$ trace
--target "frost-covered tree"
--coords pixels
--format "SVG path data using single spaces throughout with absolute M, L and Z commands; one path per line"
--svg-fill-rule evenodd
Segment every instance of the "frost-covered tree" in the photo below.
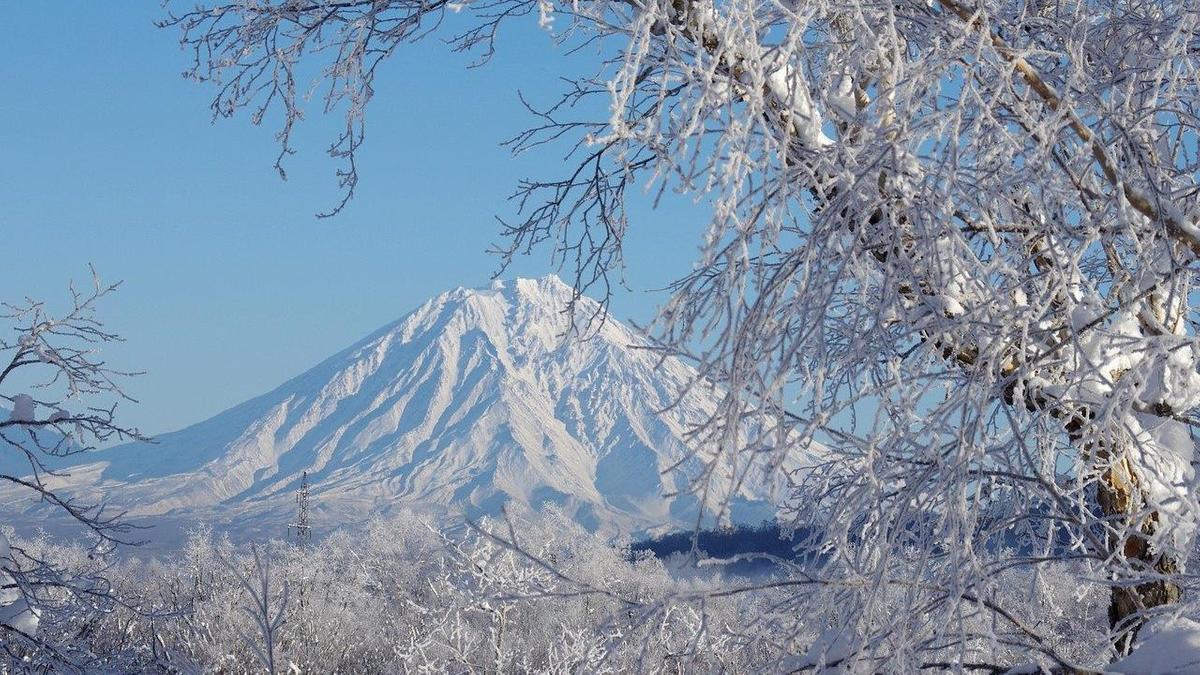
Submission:
M 375 520 L 363 531 L 338 533 L 300 549 L 280 544 L 268 567 L 252 548 L 213 538 L 211 531 L 196 531 L 180 554 L 149 563 L 130 561 L 114 578 L 122 592 L 136 591 L 148 604 L 111 612 L 86 636 L 88 648 L 99 654 L 125 649 L 143 657 L 126 671 L 160 669 L 175 672 L 264 672 L 271 653 L 279 672 L 708 672 L 753 673 L 779 662 L 788 633 L 759 628 L 746 635 L 740 616 L 774 616 L 782 591 L 749 587 L 743 592 L 726 592 L 715 572 L 673 575 L 655 558 L 630 557 L 628 547 L 613 546 L 552 509 L 545 513 L 477 524 L 475 529 L 435 530 L 408 512 Z M 75 570 L 83 561 L 46 541 L 39 550 Z M 820 614 L 825 596 L 808 595 L 809 614 Z M 280 602 L 285 583 L 291 590 L 286 604 Z M 261 628 L 272 625 L 270 638 Z
M 1061 631 L 1005 605 L 1010 569 L 1060 575 L 1109 588 L 1108 619 L 1115 651 L 1126 652 L 1144 621 L 1181 598 L 1200 508 L 1196 502 L 1193 428 L 1200 395 L 1192 282 L 1200 247 L 1197 199 L 1200 8 L 1178 0 L 912 0 L 864 1 L 704 0 L 259 0 L 206 4 L 168 19 L 195 57 L 191 75 L 216 83 L 215 115 L 251 108 L 256 123 L 277 111 L 284 159 L 313 74 L 325 87 L 324 108 L 345 113 L 345 131 L 331 146 L 348 199 L 354 190 L 365 113 L 380 63 L 448 20 L 454 45 L 489 54 L 504 23 L 531 14 L 558 39 L 595 50 L 596 71 L 569 76 L 563 98 L 535 110 L 535 126 L 510 142 L 518 152 L 564 139 L 579 142 L 562 178 L 527 180 L 517 188 L 523 212 L 504 229 L 508 258 L 547 241 L 575 273 L 579 290 L 606 287 L 622 262 L 628 188 L 680 192 L 712 207 L 693 272 L 678 280 L 654 327 L 664 350 L 690 357 L 729 393 L 695 442 L 718 449 L 721 468 L 750 479 L 759 471 L 787 471 L 789 451 L 818 439 L 827 447 L 827 465 L 796 472 L 796 520 L 819 526 L 832 553 L 822 582 L 842 595 L 834 661 L 901 670 L 926 665 L 926 650 L 958 650 L 950 664 L 971 663 L 979 641 L 1023 647 L 1049 663 L 1070 666 L 1054 639 Z M 743 436 L 748 418 L 762 433 Z
M 106 553 L 116 544 L 127 542 L 133 526 L 99 504 L 84 503 L 62 492 L 66 476 L 56 469 L 56 460 L 88 450 L 105 441 L 143 438 L 135 429 L 120 425 L 114 416 L 118 402 L 125 398 L 117 380 L 130 374 L 111 369 L 97 355 L 101 345 L 121 339 L 95 317 L 95 304 L 118 285 L 103 285 L 93 272 L 93 288 L 81 293 L 72 286 L 70 307 L 62 314 L 52 313 L 43 302 L 28 299 L 18 304 L 0 303 L 0 319 L 8 333 L 0 338 L 0 399 L 8 409 L 0 422 L 0 485 L 6 486 L 5 498 L 22 497 L 43 501 L 80 524 L 89 540 L 84 550 L 89 563 L 66 565 L 43 554 L 44 545 L 15 545 L 0 531 L 0 646 L 6 658 L 33 668 L 75 666 L 93 659 L 79 644 L 79 634 L 87 618 L 112 610 L 118 601 L 106 576 Z

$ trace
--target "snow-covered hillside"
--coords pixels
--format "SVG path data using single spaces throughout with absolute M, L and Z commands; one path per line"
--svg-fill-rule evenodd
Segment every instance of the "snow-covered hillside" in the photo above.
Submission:
M 695 375 L 687 365 L 640 348 L 646 342 L 612 318 L 588 340 L 562 340 L 572 289 L 556 277 L 499 282 L 486 289 L 457 289 L 443 294 L 275 390 L 186 429 L 160 437 L 155 444 L 131 444 L 84 456 L 63 481 L 84 500 L 102 500 L 135 516 L 280 528 L 294 515 L 294 496 L 303 472 L 308 471 L 316 529 L 321 530 L 400 508 L 456 513 L 495 512 L 507 500 L 533 506 L 553 500 L 589 528 L 612 532 L 646 531 L 694 524 L 698 500 L 690 495 L 667 497 L 686 485 L 685 476 L 698 466 L 685 439 L 685 430 L 714 409 L 715 393 L 694 387 L 678 405 L 660 414 Z M 734 519 L 755 520 L 772 514 L 772 490 L 763 480 L 750 480 L 735 497 Z M 720 497 L 729 481 L 718 477 L 712 495 Z M 596 308 L 592 300 L 581 299 L 580 312 Z M 666 470 L 684 459 L 682 473 Z

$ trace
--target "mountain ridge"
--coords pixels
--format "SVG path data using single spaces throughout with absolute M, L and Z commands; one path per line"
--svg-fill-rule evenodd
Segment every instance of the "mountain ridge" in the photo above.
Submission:
M 86 499 L 104 500 L 137 516 L 166 516 L 236 522 L 286 523 L 301 474 L 307 470 L 317 514 L 344 523 L 402 507 L 489 514 L 511 501 L 534 507 L 551 500 L 591 529 L 615 532 L 661 531 L 695 522 L 696 498 L 687 495 L 683 475 L 697 471 L 701 460 L 688 445 L 686 430 L 715 411 L 717 391 L 687 385 L 696 373 L 681 361 L 646 350 L 650 343 L 610 316 L 586 339 L 563 339 L 572 298 L 585 313 L 600 307 L 555 277 L 497 282 L 486 288 L 458 288 L 439 295 L 276 388 L 193 425 L 159 437 L 156 444 L 132 443 L 91 453 L 72 470 L 74 489 Z M 751 523 L 772 515 L 780 486 L 764 478 L 734 491 L 735 518 Z M 716 495 L 731 489 L 732 478 L 716 472 Z M 683 473 L 666 469 L 681 464 Z

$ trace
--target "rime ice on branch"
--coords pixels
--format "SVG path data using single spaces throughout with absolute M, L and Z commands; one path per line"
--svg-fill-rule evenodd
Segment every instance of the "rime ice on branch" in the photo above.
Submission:
M 0 337 L 3 368 L 0 372 L 0 398 L 11 407 L 0 427 L 0 480 L 68 515 L 84 527 L 91 540 L 89 558 L 98 561 L 116 544 L 126 543 L 133 528 L 119 514 L 106 511 L 103 504 L 83 503 L 57 490 L 67 475 L 55 470 L 50 460 L 83 453 L 108 440 L 144 439 L 136 429 L 120 426 L 115 417 L 117 403 L 126 398 L 116 380 L 134 374 L 111 369 L 98 356 L 99 347 L 120 339 L 95 317 L 95 304 L 119 285 L 103 285 L 93 271 L 93 286 L 84 293 L 71 287 L 71 306 L 64 314 L 55 315 L 42 302 L 29 299 L 19 304 L 0 303 L 0 317 L 9 333 Z M 12 546 L 0 532 L 0 642 L 6 655 L 33 668 L 80 667 L 85 656 L 58 641 L 60 636 L 77 617 L 110 611 L 118 603 L 100 569 L 65 571 L 27 548 Z

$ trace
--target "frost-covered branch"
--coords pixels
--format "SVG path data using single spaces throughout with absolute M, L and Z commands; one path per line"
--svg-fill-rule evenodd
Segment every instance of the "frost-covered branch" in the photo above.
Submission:
M 114 611 L 123 601 L 115 596 L 105 576 L 107 556 L 114 546 L 126 542 L 136 528 L 100 503 L 88 503 L 62 492 L 59 485 L 68 475 L 55 468 L 54 460 L 92 450 L 98 444 L 114 440 L 145 439 L 137 430 L 116 422 L 117 403 L 129 399 L 120 388 L 119 379 L 135 374 L 110 368 L 99 356 L 101 346 L 120 340 L 95 316 L 96 303 L 119 286 L 102 284 L 93 270 L 91 288 L 84 293 L 71 286 L 71 307 L 63 314 L 52 313 L 43 302 L 28 299 L 20 304 L 3 303 L 0 316 L 10 337 L 0 336 L 0 356 L 6 364 L 0 372 L 0 398 L 10 407 L 0 424 L 0 486 L 7 486 L 6 493 L 36 498 L 85 527 L 91 539 L 87 555 L 96 564 L 69 574 L 59 565 L 20 546 L 11 546 L 5 533 L 0 532 L 0 631 L 9 633 L 2 641 L 9 656 L 40 667 L 83 668 L 95 658 L 58 635 L 76 622 Z

